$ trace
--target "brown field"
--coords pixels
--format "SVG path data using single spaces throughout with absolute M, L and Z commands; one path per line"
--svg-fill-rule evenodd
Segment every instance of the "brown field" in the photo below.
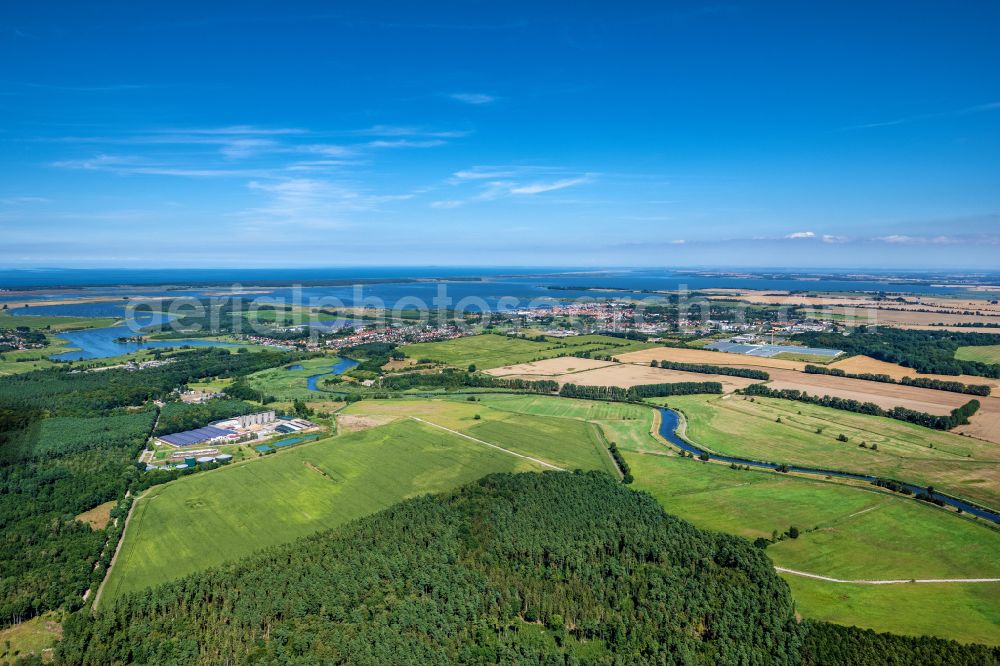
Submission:
M 834 362 L 826 367 L 843 370 L 844 372 L 858 374 L 862 373 L 885 374 L 898 380 L 904 377 L 935 379 L 945 381 L 957 381 L 967 384 L 992 386 L 992 395 L 996 395 L 1000 390 L 1000 379 L 963 375 L 956 376 L 918 373 L 914 370 L 897 364 L 890 363 L 859 355 Z
M 547 375 L 546 378 L 556 380 L 560 385 L 570 383 L 591 386 L 617 386 L 625 388 L 645 384 L 714 381 L 722 383 L 724 391 L 731 391 L 751 385 L 755 380 L 738 377 L 667 370 L 636 364 L 608 364 L 594 369 L 555 375 Z M 505 376 L 524 379 L 538 379 L 538 374 L 512 374 Z M 512 370 L 519 366 L 511 366 Z
M 758 368 L 767 370 L 773 368 L 793 370 L 802 370 L 806 366 L 804 362 L 754 356 L 741 354 L 698 349 L 663 347 L 649 349 L 617 355 L 616 358 L 626 363 L 638 363 L 648 365 L 651 360 L 667 360 L 675 362 L 694 363 L 699 363 L 733 367 Z
M 807 392 L 811 395 L 828 395 L 874 403 L 884 408 L 899 406 L 928 413 L 942 415 L 969 401 L 973 397 L 957 393 L 875 382 L 864 380 L 822 375 L 815 375 L 786 370 L 770 370 L 771 377 L 770 386 L 776 389 L 795 389 Z
M 958 314 L 930 312 L 890 310 L 859 307 L 831 307 L 828 312 L 843 315 L 852 315 L 881 326 L 903 326 L 922 325 L 927 326 L 938 323 L 950 324 L 979 323 L 1000 323 L 1000 316 L 996 315 Z M 817 316 L 822 316 L 822 312 L 818 312 Z
M 1000 444 L 1000 398 L 994 397 L 979 397 L 978 399 L 981 405 L 980 409 L 970 420 L 970 424 L 956 428 L 954 432 L 968 435 Z
M 92 529 L 104 529 L 110 521 L 110 511 L 116 506 L 116 501 L 113 500 L 97 506 L 90 510 L 75 516 L 76 520 L 89 524 Z
M 976 326 L 963 326 L 951 325 L 937 326 L 914 324 L 895 325 L 895 328 L 914 330 L 931 330 L 944 331 L 967 332 L 985 333 L 992 334 L 1000 334 L 1000 329 L 994 327 Z
M 553 377 L 569 373 L 585 371 L 612 365 L 612 362 L 572 357 L 556 357 L 537 361 L 494 368 L 484 371 L 488 374 L 499 377 L 512 376 Z
M 336 419 L 337 425 L 342 432 L 354 432 L 377 426 L 384 425 L 396 419 L 396 417 L 389 415 L 371 415 L 349 414 L 337 414 Z
M 906 297 L 913 302 L 888 304 L 884 301 L 876 301 L 865 295 L 849 296 L 813 296 L 772 291 L 737 290 L 711 290 L 725 295 L 708 296 L 711 300 L 739 300 L 757 304 L 776 305 L 835 306 L 853 308 L 866 308 L 884 309 L 889 306 L 894 310 L 950 310 L 958 314 L 967 311 L 975 311 L 1000 316 L 1000 304 L 991 304 L 988 300 L 917 296 Z

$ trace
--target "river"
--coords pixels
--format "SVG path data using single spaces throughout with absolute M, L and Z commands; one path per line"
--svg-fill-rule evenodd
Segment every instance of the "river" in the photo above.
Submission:
M 659 433 L 662 437 L 678 448 L 697 456 L 707 455 L 710 460 L 767 469 L 777 469 L 780 465 L 776 463 L 753 460 L 721 455 L 701 449 L 682 438 L 677 432 L 681 417 L 676 411 L 666 408 L 658 408 L 661 418 Z M 931 497 L 955 508 L 1000 525 L 1000 514 L 991 511 L 950 496 L 934 492 Z M 878 480 L 876 476 L 789 465 L 784 466 L 789 472 L 793 472 L 828 477 L 840 477 L 872 482 Z M 900 486 L 904 487 L 914 494 L 925 493 L 928 489 L 896 481 Z

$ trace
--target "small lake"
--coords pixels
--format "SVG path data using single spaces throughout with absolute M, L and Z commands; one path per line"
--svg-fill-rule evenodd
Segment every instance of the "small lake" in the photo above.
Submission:
M 696 456 L 707 455 L 709 460 L 713 460 L 747 466 L 775 470 L 780 464 L 721 455 L 702 450 L 679 436 L 676 432 L 680 422 L 680 416 L 676 411 L 666 408 L 657 408 L 661 416 L 659 434 L 673 445 Z M 931 497 L 953 507 L 995 523 L 1000 524 L 1000 515 L 950 496 L 934 492 Z M 792 472 L 831 477 L 849 478 L 871 482 L 878 480 L 876 476 L 796 466 L 786 465 L 787 470 Z M 926 492 L 926 488 L 919 487 L 904 483 L 896 482 L 914 494 Z
M 66 341 L 77 350 L 48 356 L 51 360 L 72 361 L 112 357 L 145 349 L 161 348 L 192 347 L 239 347 L 237 344 L 197 339 L 156 340 L 140 342 L 116 342 L 117 338 L 131 337 L 137 335 L 135 331 L 125 324 L 119 326 L 62 332 L 56 336 Z M 163 318 L 158 316 L 148 316 L 136 321 L 141 326 L 157 323 Z
M 331 365 L 330 371 L 313 375 L 307 378 L 307 386 L 310 391 L 319 392 L 318 382 L 320 378 L 331 375 L 339 375 L 359 365 L 359 361 L 348 358 L 340 358 L 337 362 Z M 303 366 L 298 364 L 288 367 L 289 370 L 302 370 Z

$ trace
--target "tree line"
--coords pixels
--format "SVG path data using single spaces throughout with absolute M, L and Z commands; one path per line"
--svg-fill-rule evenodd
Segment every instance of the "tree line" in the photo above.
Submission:
M 706 382 L 682 382 L 639 385 L 627 388 L 615 386 L 588 386 L 569 383 L 563 385 L 558 394 L 563 397 L 620 402 L 641 402 L 644 398 L 707 393 L 716 394 L 722 394 L 722 383 L 708 381 Z
M 988 396 L 991 391 L 990 385 L 971 385 L 956 381 L 939 380 L 932 378 L 913 378 L 906 376 L 897 381 L 889 375 L 880 373 L 848 373 L 838 368 L 831 368 L 811 364 L 807 364 L 803 371 L 809 374 L 819 374 L 910 386 L 981 396 Z
M 851 354 L 866 355 L 876 359 L 905 366 L 924 374 L 958 375 L 963 374 L 995 378 L 1000 378 L 1000 365 L 956 359 L 954 354 L 958 348 L 964 346 L 1000 345 L 1000 335 L 990 333 L 861 327 L 847 336 L 830 332 L 796 334 L 795 339 L 809 346 L 830 347 L 841 349 Z
M 766 371 L 756 369 L 727 367 L 708 364 L 675 362 L 674 361 L 664 360 L 658 361 L 654 360 L 650 362 L 650 367 L 659 367 L 663 369 L 667 369 L 701 373 L 734 376 L 768 381 L 770 377 Z
M 979 401 L 974 399 L 952 410 L 948 416 L 935 415 L 899 406 L 887 410 L 874 403 L 826 395 L 816 396 L 794 389 L 773 389 L 764 384 L 754 384 L 743 389 L 744 394 L 799 401 L 858 413 L 891 418 L 938 430 L 947 430 L 969 423 L 969 419 L 980 407 Z

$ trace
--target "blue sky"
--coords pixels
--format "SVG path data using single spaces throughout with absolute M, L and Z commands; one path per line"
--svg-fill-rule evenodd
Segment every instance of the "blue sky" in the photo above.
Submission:
M 0 8 L 0 266 L 310 266 L 411 264 L 593 266 L 760 266 L 1000 269 L 1000 6 L 996 2 L 802 3 L 458 3 L 69 3 L 11 1 Z

